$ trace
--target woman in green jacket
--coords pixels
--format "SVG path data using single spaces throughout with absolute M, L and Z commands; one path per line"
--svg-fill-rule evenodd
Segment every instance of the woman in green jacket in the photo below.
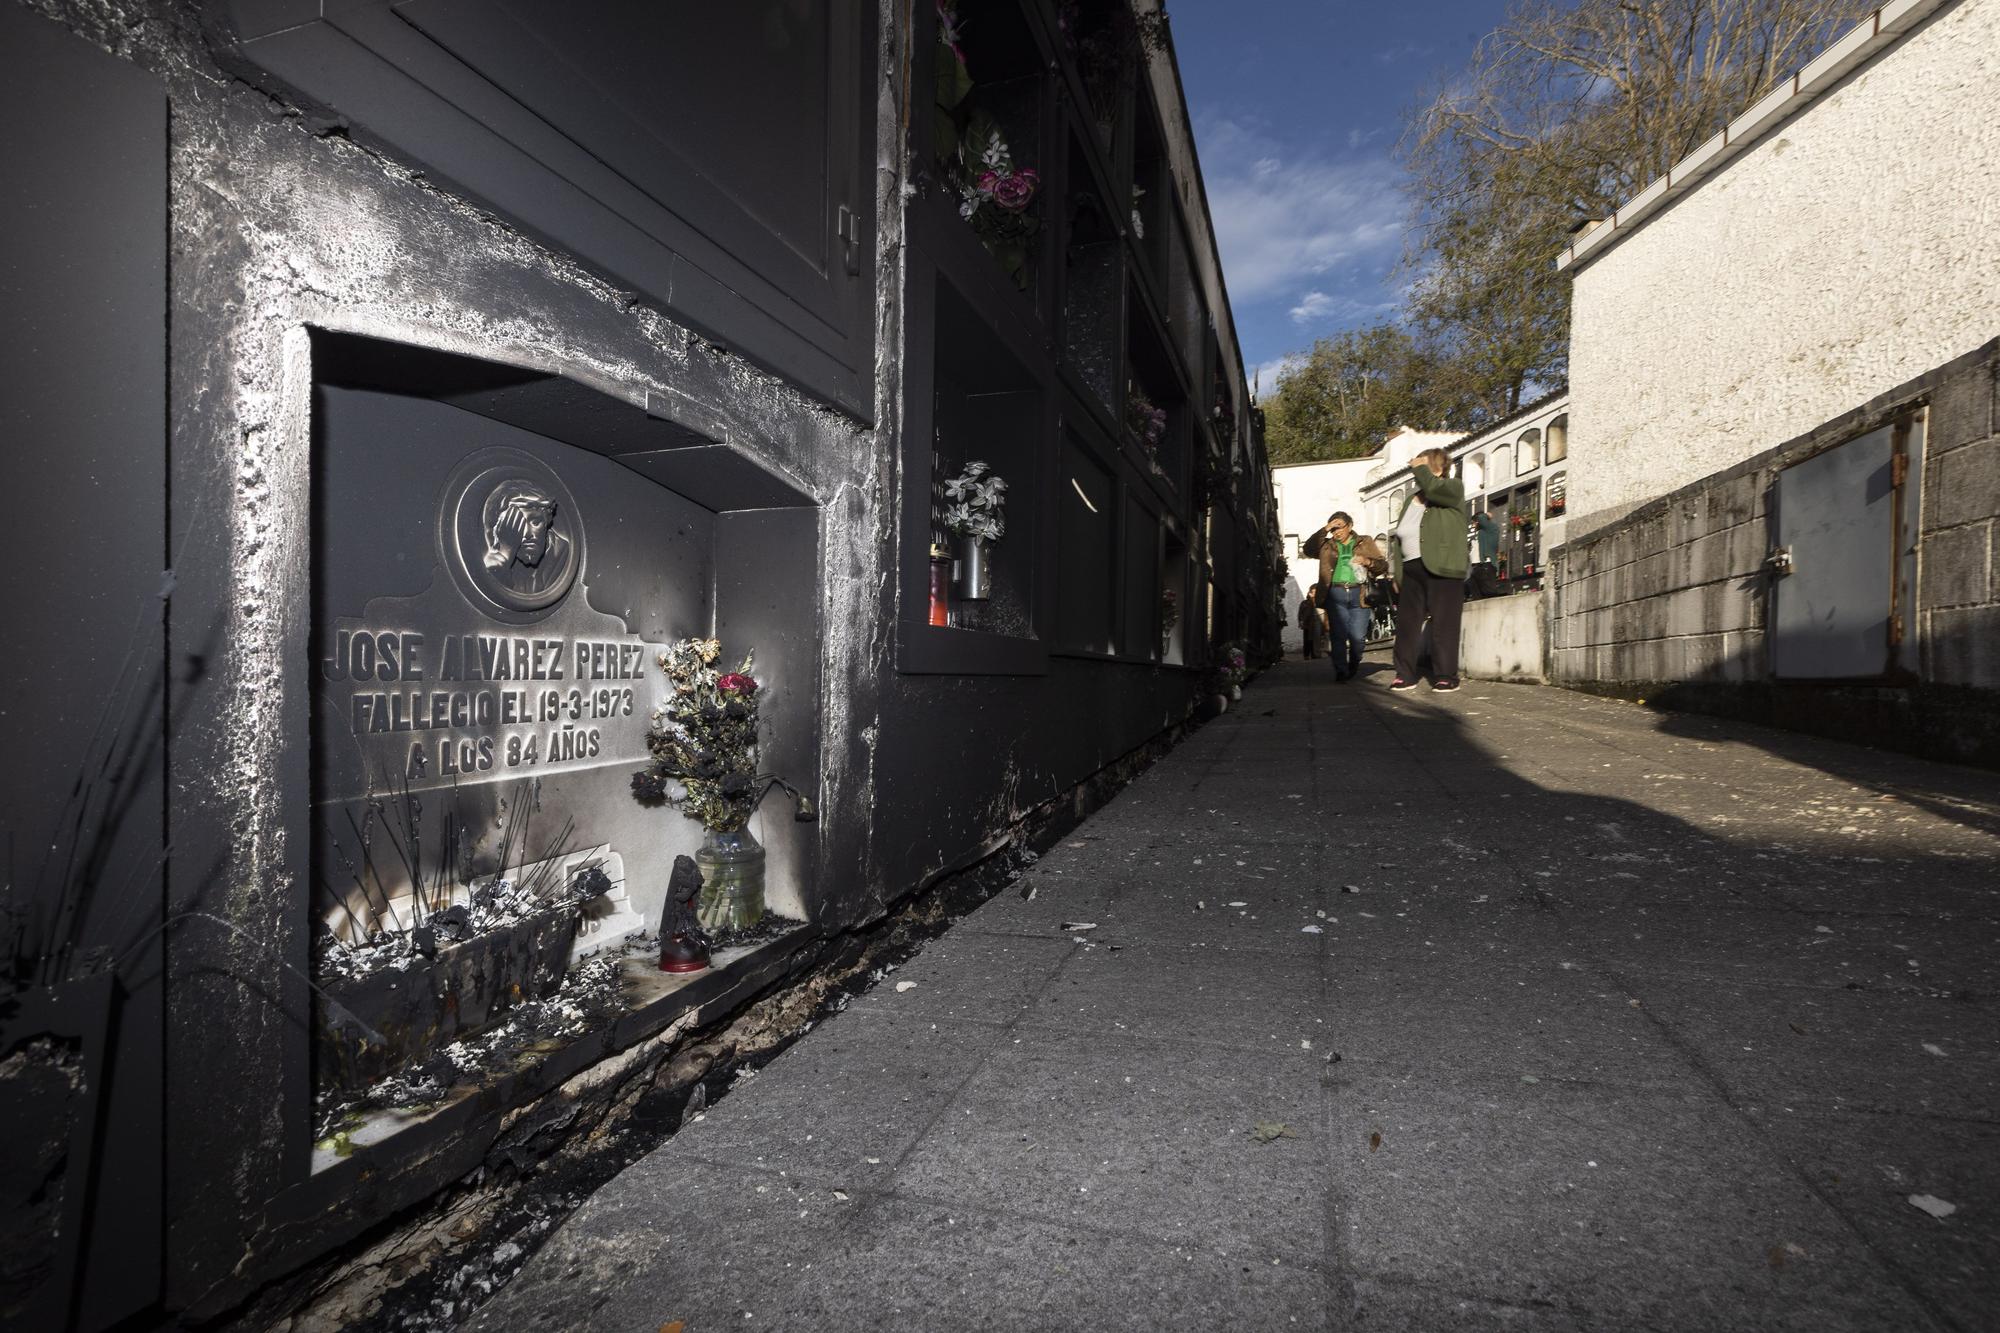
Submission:
M 1425 624 L 1429 621 L 1432 689 L 1439 691 L 1457 690 L 1460 626 L 1468 559 L 1466 532 L 1468 521 L 1463 483 L 1449 475 L 1449 456 L 1443 449 L 1431 449 L 1417 456 L 1411 467 L 1417 490 L 1405 507 L 1421 506 L 1420 522 L 1414 525 L 1399 520 L 1402 555 L 1394 657 L 1397 675 L 1388 688 L 1397 692 L 1416 688 Z M 1413 555 L 1409 535 L 1414 526 L 1417 550 Z

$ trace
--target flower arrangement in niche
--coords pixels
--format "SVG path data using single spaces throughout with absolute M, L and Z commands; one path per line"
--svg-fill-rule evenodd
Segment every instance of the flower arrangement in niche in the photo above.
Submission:
M 1142 241 L 1145 237 L 1145 229 L 1140 207 L 1141 201 L 1147 192 L 1143 187 L 1135 182 L 1131 188 L 1131 203 L 1129 218 L 1134 236 Z
M 960 145 L 959 212 L 972 226 L 986 248 L 1024 291 L 1030 286 L 1032 276 L 1029 261 L 1033 241 L 1040 231 L 1040 220 L 1030 209 L 1040 188 L 1039 174 L 1032 168 L 1017 166 L 998 124 L 985 112 L 973 111 Z
M 733 672 L 717 669 L 722 645 L 714 638 L 690 638 L 661 651 L 657 662 L 672 684 L 671 697 L 652 714 L 647 743 L 654 762 L 631 778 L 634 794 L 642 801 L 672 804 L 703 825 L 707 837 L 693 859 L 701 874 L 698 915 L 701 926 L 718 931 L 756 926 L 764 914 L 764 851 L 745 826 L 770 787 L 781 786 L 797 801 L 796 818 L 805 822 L 817 818 L 810 800 L 780 778 L 757 773 L 759 683 L 751 673 L 754 657 L 748 653 Z
M 658 655 L 658 664 L 673 686 L 671 698 L 654 710 L 647 740 L 655 762 L 632 777 L 632 788 L 639 799 L 674 805 L 712 831 L 726 832 L 741 828 L 772 786 L 782 787 L 796 801 L 796 818 L 808 822 L 817 818 L 812 801 L 779 776 L 757 773 L 760 682 L 751 674 L 754 654 L 746 654 L 734 672 L 717 670 L 722 645 L 713 638 L 690 638 L 673 645 Z
M 1240 687 L 1248 678 L 1247 655 L 1242 643 L 1233 641 L 1217 646 L 1215 660 L 1215 670 L 1230 688 Z
M 1179 608 L 1177 591 L 1170 588 L 1162 591 L 1161 612 L 1162 636 L 1170 635 L 1179 622 Z
M 999 124 L 989 113 L 969 105 L 975 85 L 968 68 L 961 25 L 954 0 L 937 0 L 938 43 L 934 58 L 934 149 L 940 169 L 958 198 L 958 212 L 974 229 L 983 244 L 1024 291 L 1031 285 L 1030 255 L 1041 224 L 1033 209 L 1041 183 L 1036 169 L 1018 164 Z
M 945 494 L 949 502 L 943 516 L 945 527 L 954 536 L 996 540 L 1005 533 L 1004 508 L 1007 483 L 983 461 L 974 460 L 967 463 L 961 474 L 945 481 Z
M 1128 382 L 1124 425 L 1128 436 L 1150 454 L 1156 451 L 1165 438 L 1168 422 L 1166 410 L 1157 406 L 1136 382 Z
M 653 713 L 647 744 L 655 762 L 633 777 L 634 793 L 646 800 L 665 800 L 713 831 L 741 829 L 753 812 L 759 796 L 757 774 L 758 683 L 750 673 L 754 656 L 747 654 L 736 671 L 717 671 L 721 643 L 714 639 L 686 639 L 659 653 L 658 664 L 672 684 L 672 696 Z

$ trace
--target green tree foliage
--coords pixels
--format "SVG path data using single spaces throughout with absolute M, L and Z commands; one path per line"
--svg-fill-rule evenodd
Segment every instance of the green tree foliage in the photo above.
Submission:
M 1318 340 L 1307 355 L 1289 361 L 1280 372 L 1275 387 L 1263 396 L 1268 454 L 1274 465 L 1365 456 L 1401 426 L 1435 429 L 1457 426 L 1474 405 L 1459 391 L 1457 378 L 1405 330 L 1393 324 L 1382 324 Z
M 1533 389 L 1566 379 L 1569 287 L 1552 263 L 1574 226 L 1609 214 L 1813 56 L 1880 0 L 1520 0 L 1504 23 L 1482 42 L 1469 68 L 1412 115 L 1402 145 L 1417 221 L 1409 263 L 1416 276 L 1407 312 L 1409 323 L 1455 381 L 1454 392 L 1474 397 L 1489 414 L 1511 412 Z

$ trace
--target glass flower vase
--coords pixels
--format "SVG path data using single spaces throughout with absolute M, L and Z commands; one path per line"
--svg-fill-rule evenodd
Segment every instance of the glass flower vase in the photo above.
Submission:
M 713 931 L 754 927 L 764 915 L 765 850 L 747 827 L 730 830 L 706 829 L 704 839 L 694 858 L 704 879 L 697 907 L 697 916 L 703 928 Z

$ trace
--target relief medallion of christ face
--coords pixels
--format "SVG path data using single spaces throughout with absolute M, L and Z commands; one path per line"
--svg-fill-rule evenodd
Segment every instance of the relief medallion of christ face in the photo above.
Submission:
M 468 457 L 453 474 L 440 504 L 439 529 L 441 553 L 456 583 L 478 609 L 514 623 L 537 619 L 553 609 L 571 589 L 582 566 L 582 530 L 574 499 L 551 469 L 532 456 L 512 449 L 486 449 Z

